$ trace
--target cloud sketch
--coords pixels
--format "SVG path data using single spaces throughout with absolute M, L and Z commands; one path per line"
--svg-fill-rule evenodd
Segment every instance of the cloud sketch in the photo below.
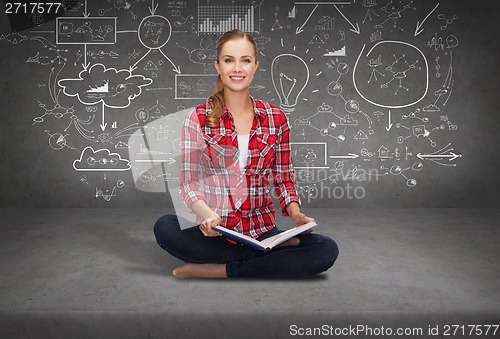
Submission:
M 106 68 L 104 65 L 97 63 L 88 68 L 81 71 L 78 78 L 74 79 L 62 79 L 57 82 L 61 86 L 65 95 L 78 97 L 79 101 L 86 105 L 92 105 L 103 102 L 105 106 L 113 108 L 124 108 L 129 106 L 132 100 L 141 94 L 142 88 L 151 84 L 153 80 L 140 75 L 132 75 L 131 71 L 125 69 L 119 70 L 112 68 Z
M 101 171 L 105 172 L 110 171 L 126 171 L 131 168 L 129 160 L 121 158 L 120 154 L 116 153 L 110 153 L 109 149 L 104 149 L 94 150 L 91 146 L 87 146 L 82 152 L 80 158 L 73 162 L 73 168 L 77 171 Z

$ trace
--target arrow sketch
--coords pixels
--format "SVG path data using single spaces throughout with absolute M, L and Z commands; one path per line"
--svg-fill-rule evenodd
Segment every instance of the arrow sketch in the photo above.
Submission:
M 105 123 L 105 104 L 103 100 L 102 102 L 102 123 L 101 121 L 100 126 L 102 130 L 103 131 L 104 131 L 107 125 L 107 123 Z
M 391 121 L 391 112 L 389 109 L 388 115 L 389 113 L 388 120 L 388 127 L 385 128 L 387 129 L 385 130 L 390 131 L 393 125 Z
M 359 35 L 360 33 L 360 29 L 358 24 L 357 22 L 355 27 L 348 19 L 340 10 L 335 4 L 334 6 L 337 10 L 351 26 L 352 28 L 350 30 L 355 33 Z
M 419 153 L 418 152 L 417 157 L 422 160 L 429 160 L 435 162 L 435 163 L 443 166 L 454 167 L 457 165 L 455 164 L 448 164 L 440 162 L 447 158 L 450 163 L 453 160 L 462 156 L 461 154 L 457 154 L 453 152 L 453 148 L 450 147 L 452 143 L 448 143 L 446 146 L 439 150 L 430 154 L 425 154 Z M 445 153 L 450 152 L 447 154 Z
M 90 14 L 88 11 L 87 13 L 87 0 L 85 0 L 84 7 L 84 11 L 83 15 L 86 19 L 87 18 L 91 15 Z
M 348 153 L 348 155 L 334 155 L 330 156 L 330 158 L 335 159 L 354 159 L 359 157 L 359 155 L 351 153 Z
M 299 27 L 297 27 L 296 32 L 296 34 L 298 34 L 304 31 L 303 28 L 306 24 L 312 15 L 319 5 L 317 4 L 311 12 L 303 24 Z
M 434 9 L 430 11 L 428 15 L 420 22 L 417 21 L 417 23 L 414 35 L 415 36 L 419 35 L 424 29 L 421 29 L 421 28 L 424 23 L 432 13 L 436 10 L 439 5 L 439 2 L 434 8 Z
M 148 9 L 150 10 L 151 15 L 155 15 L 155 13 L 157 9 L 159 4 L 155 4 L 157 5 L 155 7 L 154 0 L 152 0 L 152 5 L 150 8 L 148 5 Z

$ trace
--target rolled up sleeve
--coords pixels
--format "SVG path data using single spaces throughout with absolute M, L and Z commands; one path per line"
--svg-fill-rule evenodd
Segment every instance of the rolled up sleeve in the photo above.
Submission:
M 200 153 L 202 149 L 201 130 L 196 110 L 194 110 L 186 118 L 182 126 L 181 149 L 181 165 L 179 191 L 182 199 L 188 208 L 191 209 L 192 204 L 198 200 L 206 200 L 205 195 L 199 190 L 200 166 Z
M 289 216 L 286 210 L 286 206 L 292 202 L 296 202 L 300 205 L 301 202 L 295 187 L 296 178 L 292 162 L 290 135 L 290 128 L 288 120 L 285 114 L 282 112 L 281 124 L 280 125 L 278 142 L 276 148 L 276 153 L 274 166 L 272 167 L 274 190 L 278 197 L 283 216 Z

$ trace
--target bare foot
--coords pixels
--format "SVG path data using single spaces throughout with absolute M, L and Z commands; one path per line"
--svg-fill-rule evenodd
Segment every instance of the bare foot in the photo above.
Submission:
M 279 245 L 274 248 L 276 248 L 288 246 L 296 246 L 300 244 L 300 239 L 296 237 L 293 237 Z
M 173 270 L 173 275 L 177 278 L 204 277 L 207 278 L 227 278 L 225 264 L 199 264 L 187 263 L 178 267 Z

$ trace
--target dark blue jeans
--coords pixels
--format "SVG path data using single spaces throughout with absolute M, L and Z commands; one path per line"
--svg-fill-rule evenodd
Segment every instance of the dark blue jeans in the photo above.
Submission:
M 339 252 L 338 247 L 334 240 L 320 234 L 302 234 L 297 236 L 300 240 L 300 245 L 280 247 L 267 252 L 260 251 L 244 245 L 230 243 L 223 237 L 206 237 L 202 234 L 197 225 L 175 215 L 165 215 L 158 219 L 154 227 L 154 231 L 158 245 L 175 257 L 189 263 L 213 263 L 226 264 L 226 273 L 228 277 L 243 277 L 296 278 L 304 277 L 320 273 L 329 269 L 337 259 Z M 261 240 L 281 232 L 278 228 L 274 228 L 257 239 Z

